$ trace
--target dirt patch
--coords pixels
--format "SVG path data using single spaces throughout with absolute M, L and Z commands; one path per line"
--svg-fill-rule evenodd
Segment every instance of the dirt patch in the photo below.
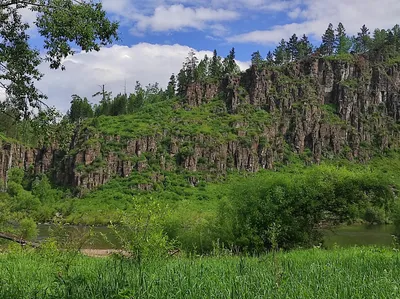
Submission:
M 126 256 L 130 255 L 126 252 L 121 250 L 111 249 L 82 249 L 81 252 L 83 254 L 92 257 L 107 257 L 113 254 L 121 254 L 125 256 Z

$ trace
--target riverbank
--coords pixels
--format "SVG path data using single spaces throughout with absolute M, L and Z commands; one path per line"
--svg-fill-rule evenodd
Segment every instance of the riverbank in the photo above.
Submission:
M 395 298 L 400 296 L 400 253 L 393 249 L 373 247 L 358 247 L 345 249 L 323 250 L 319 249 L 301 250 L 263 255 L 259 257 L 220 256 L 208 257 L 172 257 L 139 263 L 125 259 L 105 258 L 93 258 L 79 255 L 74 257 L 55 252 L 17 252 L 0 255 L 0 298 L 77 298 L 81 299 L 98 298 L 272 298 Z
M 395 231 L 395 225 L 378 225 L 354 224 L 352 225 L 343 225 L 336 227 L 332 230 L 325 229 L 323 232 L 324 234 L 324 246 L 327 248 L 332 248 L 336 246 L 342 247 L 363 246 L 392 246 L 393 240 L 393 234 Z M 65 226 L 66 230 L 74 231 L 78 234 L 84 235 L 91 228 L 93 236 L 91 240 L 84 249 L 107 250 L 113 248 L 112 244 L 116 244 L 117 241 L 113 230 L 105 226 L 90 227 L 86 226 L 78 226 L 69 225 Z M 50 236 L 49 231 L 52 227 L 51 225 L 40 224 L 38 227 L 38 236 L 36 240 L 38 242 L 42 242 Z

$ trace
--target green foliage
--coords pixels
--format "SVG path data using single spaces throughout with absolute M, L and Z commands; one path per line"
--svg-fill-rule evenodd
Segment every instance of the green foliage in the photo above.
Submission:
M 54 255 L 50 245 L 47 255 L 21 251 L 0 255 L 0 269 L 1 277 L 0 298 L 40 298 L 44 299 L 57 298 L 81 299 L 102 298 L 286 298 L 353 298 L 356 293 L 359 298 L 395 298 L 398 292 L 400 272 L 398 265 L 399 253 L 393 250 L 377 248 L 363 248 L 337 249 L 329 251 L 314 249 L 264 255 L 257 257 L 231 257 L 227 256 L 194 258 L 173 258 L 162 260 L 155 260 L 139 265 L 126 260 L 113 258 L 92 258 L 77 256 L 67 271 L 59 266 L 65 254 L 61 253 Z
M 268 232 L 271 227 L 276 225 L 280 228 L 275 238 L 279 247 L 286 249 L 301 246 L 310 246 L 321 241 L 321 236 L 316 229 L 322 221 L 330 223 L 339 223 L 358 217 L 354 212 L 370 204 L 375 206 L 380 211 L 389 205 L 393 200 L 393 195 L 389 188 L 389 182 L 382 179 L 378 179 L 375 174 L 368 171 L 351 172 L 347 169 L 325 166 L 311 168 L 296 174 L 277 173 L 273 175 L 266 173 L 234 185 L 232 190 L 230 212 L 227 217 L 233 220 L 231 229 L 234 239 L 223 241 L 231 242 L 243 250 L 256 251 L 272 248 L 271 240 Z
M 86 98 L 83 99 L 76 95 L 72 95 L 71 107 L 67 113 L 68 119 L 69 117 L 70 122 L 75 122 L 83 120 L 83 119 L 93 117 L 94 113 L 92 107 Z
M 61 64 L 62 59 L 75 53 L 73 45 L 85 51 L 99 51 L 101 46 L 110 44 L 117 36 L 118 24 L 107 19 L 101 3 L 66 0 L 30 0 L 26 1 L 14 1 L 2 2 L 0 16 L 2 47 L 0 62 L 5 65 L 0 76 L 3 81 L 9 82 L 6 86 L 6 92 L 15 108 L 26 118 L 29 106 L 40 107 L 45 96 L 40 93 L 34 86 L 35 80 L 40 80 L 42 74 L 38 71 L 38 67 L 42 60 L 39 52 L 29 46 L 28 24 L 21 21 L 21 9 L 29 9 L 36 13 L 36 24 L 39 34 L 44 38 L 44 47 L 46 51 L 45 60 L 49 62 L 51 68 L 65 68 Z
M 30 218 L 23 218 L 19 223 L 18 233 L 23 239 L 30 240 L 36 238 L 38 234 L 38 232 L 36 224 L 34 220 Z
M 392 216 L 393 222 L 395 226 L 395 234 L 398 240 L 400 240 L 400 202 L 397 202 L 394 206 L 392 210 Z
M 375 207 L 368 207 L 365 212 L 365 214 L 364 219 L 370 224 L 382 224 L 386 222 L 385 210 L 383 208 Z
M 321 49 L 321 53 L 325 55 L 332 55 L 334 52 L 335 36 L 335 32 L 334 32 L 332 23 L 330 23 L 327 29 L 322 37 L 322 43 L 320 49 Z
M 12 183 L 20 184 L 21 185 L 23 181 L 24 175 L 24 170 L 20 168 L 18 168 L 14 167 L 16 168 L 11 168 L 8 172 L 8 181 L 9 183 L 14 182 Z
M 132 258 L 139 262 L 151 258 L 156 258 L 165 257 L 171 247 L 163 230 L 163 224 L 165 220 L 167 210 L 160 207 L 162 206 L 151 198 L 134 199 L 131 211 L 122 214 L 118 225 L 111 226 L 117 238 L 119 247 L 129 253 Z

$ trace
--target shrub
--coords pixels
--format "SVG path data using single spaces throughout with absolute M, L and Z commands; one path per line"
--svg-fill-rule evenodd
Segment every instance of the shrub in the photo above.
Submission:
M 376 207 L 371 207 L 371 206 L 366 209 L 364 217 L 365 221 L 366 221 L 370 224 L 380 224 L 385 223 L 385 212 L 382 208 Z

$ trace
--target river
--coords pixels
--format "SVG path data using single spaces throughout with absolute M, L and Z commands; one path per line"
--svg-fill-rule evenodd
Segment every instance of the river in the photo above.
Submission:
M 345 247 L 369 245 L 387 246 L 391 246 L 393 240 L 392 235 L 394 231 L 394 225 L 351 225 L 349 226 L 341 226 L 332 231 L 325 231 L 324 243 L 327 248 L 332 248 L 336 244 L 340 247 Z M 93 227 L 92 229 L 95 234 L 91 241 L 84 245 L 84 248 L 101 249 L 107 249 L 112 248 L 112 245 L 104 239 L 101 235 L 105 235 L 113 244 L 117 242 L 111 229 L 107 227 Z M 49 237 L 49 233 L 50 225 L 42 224 L 38 226 L 39 230 L 37 241 L 42 241 Z M 82 235 L 90 229 L 84 226 L 66 226 L 67 229 L 72 231 L 77 235 Z

